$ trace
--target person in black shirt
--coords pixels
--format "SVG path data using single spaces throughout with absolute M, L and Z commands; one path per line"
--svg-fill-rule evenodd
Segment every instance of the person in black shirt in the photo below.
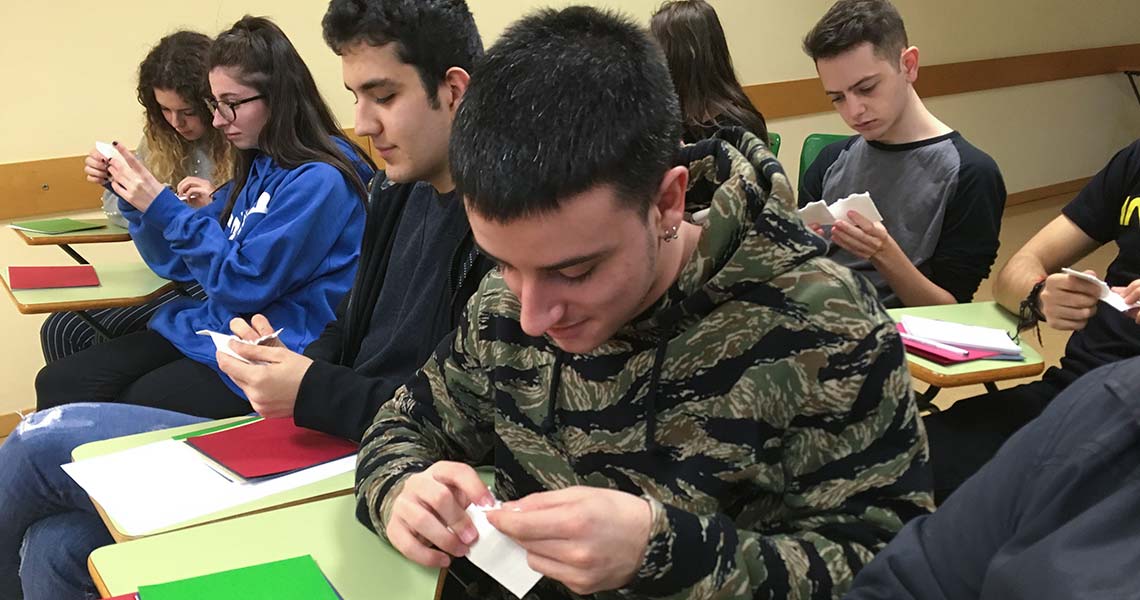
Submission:
M 999 304 L 1022 317 L 1022 324 L 1030 328 L 1039 320 L 1056 329 L 1072 331 L 1059 367 L 1049 368 L 1039 381 L 957 402 L 947 410 L 926 417 L 936 496 L 940 501 L 991 458 L 1005 440 L 1028 421 L 1036 417 L 1057 394 L 1082 375 L 1095 368 L 1140 354 L 1140 311 L 1121 312 L 1100 301 L 1097 285 L 1060 272 L 1107 243 L 1115 243 L 1120 250 L 1103 279 L 1130 304 L 1140 303 L 1140 139 L 1118 153 L 1054 219 L 1015 254 L 998 275 L 993 289 Z

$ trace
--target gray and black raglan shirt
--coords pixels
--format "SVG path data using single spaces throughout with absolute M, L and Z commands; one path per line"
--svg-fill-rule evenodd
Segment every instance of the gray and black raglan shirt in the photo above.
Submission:
M 990 271 L 998 250 L 1000 226 L 1007 193 L 1000 171 L 992 158 L 966 141 L 957 131 L 940 136 L 907 144 L 883 144 L 854 136 L 826 147 L 808 169 L 800 183 L 799 206 L 821 199 L 830 203 L 854 193 L 869 192 L 884 219 L 883 224 L 911 262 L 930 280 L 953 295 L 958 302 L 969 302 Z M 888 307 L 902 306 L 898 296 L 871 264 L 833 245 L 829 254 L 832 259 L 866 276 L 875 286 L 883 303 Z

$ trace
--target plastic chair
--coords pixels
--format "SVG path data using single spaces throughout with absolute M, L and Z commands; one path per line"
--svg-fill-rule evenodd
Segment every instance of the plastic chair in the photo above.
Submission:
M 778 157 L 781 144 L 781 138 L 780 134 L 773 132 L 768 131 L 769 141 L 769 147 L 773 154 Z
M 811 133 L 805 138 L 800 156 L 799 177 L 801 182 L 808 168 L 815 160 L 823 149 L 834 142 L 847 139 L 850 135 L 836 134 Z

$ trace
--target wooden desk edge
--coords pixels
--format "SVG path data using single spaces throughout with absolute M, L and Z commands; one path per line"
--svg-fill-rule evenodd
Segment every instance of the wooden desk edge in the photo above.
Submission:
M 28 246 L 71 245 L 101 243 L 109 243 L 131 241 L 131 237 L 129 233 L 119 233 L 91 234 L 83 236 L 68 236 L 65 234 L 57 236 L 29 237 L 25 232 L 17 230 L 18 232 Z
M 17 300 L 6 279 L 0 278 L 13 303 L 21 314 L 38 314 L 84 310 L 93 310 L 136 306 L 150 301 L 175 288 L 177 284 L 171 281 L 156 289 L 152 292 L 142 296 L 79 301 L 72 301 L 30 304 L 23 304 Z
M 104 581 L 103 581 L 97 568 L 90 555 L 88 556 L 87 563 L 87 567 L 98 592 L 101 598 L 110 598 L 111 596 Z
M 1044 371 L 1044 361 L 1021 365 L 1017 365 L 1001 369 L 969 373 L 955 374 L 940 374 L 918 364 L 908 361 L 908 368 L 911 375 L 920 381 L 943 388 L 989 383 L 1038 375 Z

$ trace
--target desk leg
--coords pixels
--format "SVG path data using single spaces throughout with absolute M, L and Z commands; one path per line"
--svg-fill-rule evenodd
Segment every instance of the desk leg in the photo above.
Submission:
M 941 389 L 940 387 L 934 385 L 930 385 L 925 392 L 923 392 L 917 396 L 916 401 L 917 406 L 920 412 L 925 411 L 933 413 L 941 411 L 938 407 L 932 404 L 932 400 L 937 396 Z
M 94 329 L 98 337 L 98 342 L 107 341 L 113 337 L 107 329 L 106 329 L 85 311 L 79 310 L 81 311 L 74 311 L 80 318 L 82 320 Z
M 999 389 L 994 382 L 987 382 L 983 384 L 985 388 L 988 393 L 995 393 L 999 391 Z
M 1136 76 L 1140 75 L 1140 71 L 1126 71 L 1125 73 L 1128 78 L 1138 103 L 1140 103 L 1140 89 L 1138 89 L 1135 79 Z
M 89 262 L 77 252 L 67 244 L 61 244 L 57 246 L 67 254 L 79 264 L 84 265 L 89 264 Z

